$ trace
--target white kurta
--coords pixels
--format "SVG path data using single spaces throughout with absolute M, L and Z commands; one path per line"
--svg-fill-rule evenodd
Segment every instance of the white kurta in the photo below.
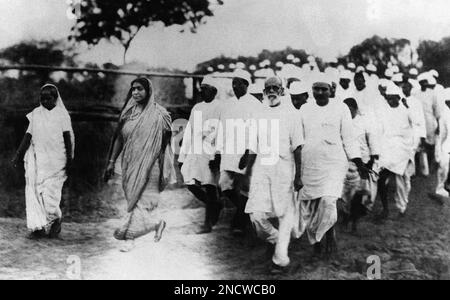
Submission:
M 377 133 L 377 136 L 380 136 L 381 130 L 381 126 L 377 120 L 382 116 L 382 112 L 387 104 L 383 96 L 381 96 L 378 90 L 371 89 L 367 86 L 364 90 L 360 91 L 355 90 L 353 97 L 357 102 L 358 106 L 359 114 L 365 117 L 368 123 L 372 124 L 371 125 Z
M 374 102 L 375 98 L 375 94 L 372 92 L 373 90 L 367 87 L 361 91 L 359 91 L 355 89 L 352 96 L 356 101 L 358 105 L 358 108 L 361 114 L 366 114 L 369 112 L 373 113 L 372 112 L 374 111 L 373 107 L 377 104 Z
M 382 141 L 382 148 L 380 160 L 380 165 L 385 168 L 394 173 L 403 176 L 410 161 L 414 161 L 415 146 L 414 143 L 414 130 L 412 112 L 400 103 L 400 104 L 397 108 L 387 107 L 382 119 L 380 120 L 383 126 Z
M 365 117 L 366 116 L 357 115 L 353 120 L 354 133 L 360 147 L 361 158 L 364 163 L 368 163 L 371 155 L 380 155 L 380 138 L 378 135 L 378 131 L 372 126 L 372 122 Z
M 343 89 L 339 84 L 336 91 L 336 98 L 342 101 L 343 101 L 348 98 L 352 98 L 354 94 L 354 90 L 350 87 L 347 89 Z
M 427 134 L 426 139 L 428 144 L 434 145 L 435 143 L 436 131 L 438 123 L 437 123 L 440 116 L 440 111 L 437 98 L 435 92 L 428 88 L 425 92 L 421 91 L 414 96 L 421 101 L 424 113 L 425 118 L 426 132 Z
M 255 138 L 250 139 L 252 142 L 249 149 L 258 154 L 252 172 L 252 178 L 250 188 L 250 193 L 245 212 L 248 213 L 267 213 L 277 217 L 284 216 L 287 208 L 293 208 L 294 195 L 293 184 L 295 172 L 295 167 L 294 152 L 299 146 L 303 145 L 303 136 L 300 123 L 299 112 L 286 109 L 283 104 L 277 107 L 264 107 L 256 116 L 258 122 L 255 134 Z
M 436 141 L 435 155 L 436 161 L 439 165 L 437 173 L 437 177 L 436 194 L 446 197 L 450 196 L 448 192 L 445 188 L 445 183 L 447 180 L 448 173 L 450 161 L 450 110 L 448 107 L 444 107 L 442 111 L 441 117 L 439 121 L 440 131 Z
M 31 144 L 25 155 L 24 163 L 25 167 L 26 189 L 25 187 L 27 223 L 27 227 L 33 231 L 41 229 L 48 229 L 47 226 L 57 219 L 61 218 L 62 214 L 59 206 L 61 199 L 62 186 L 67 178 L 65 168 L 67 161 L 66 151 L 63 136 L 63 132 L 72 132 L 70 117 L 64 109 L 58 106 L 50 111 L 41 106 L 26 116 L 30 122 L 26 133 L 32 134 Z
M 202 102 L 195 105 L 192 109 L 188 124 L 184 133 L 182 145 L 178 161 L 183 164 L 181 171 L 185 184 L 194 184 L 196 180 L 203 184 L 207 184 L 216 185 L 216 177 L 211 171 L 209 167 L 209 161 L 214 157 L 215 145 L 215 135 L 219 120 L 219 108 L 220 104 L 219 100 L 215 100 L 210 103 Z
M 232 171 L 237 173 L 244 174 L 246 170 L 239 170 L 239 162 L 246 149 L 248 149 L 248 142 L 249 130 L 251 122 L 254 118 L 254 114 L 263 107 L 263 104 L 250 94 L 247 94 L 239 99 L 234 97 L 228 101 L 227 105 L 221 105 L 219 111 L 220 124 L 217 131 L 216 144 L 216 152 L 221 153 L 221 162 L 220 171 Z
M 414 128 L 415 136 L 415 144 L 418 146 L 420 142 L 420 138 L 426 138 L 427 136 L 425 116 L 421 101 L 415 97 L 413 96 L 409 96 L 411 97 L 406 98 L 407 103 L 411 111 L 412 119 Z
M 440 121 L 439 119 L 440 129 L 440 133 L 438 137 L 439 146 L 438 149 L 439 149 L 441 153 L 450 153 L 450 110 L 448 107 L 444 107 L 442 111 Z
M 304 137 L 305 144 L 302 150 L 302 180 L 304 185 L 299 194 L 300 200 L 310 200 L 328 196 L 337 198 L 341 197 L 344 181 L 348 168 L 348 160 L 361 156 L 359 146 L 353 132 L 352 121 L 349 109 L 345 104 L 337 102 L 331 102 L 323 107 L 317 105 L 315 101 L 303 105 L 300 111 L 301 124 Z

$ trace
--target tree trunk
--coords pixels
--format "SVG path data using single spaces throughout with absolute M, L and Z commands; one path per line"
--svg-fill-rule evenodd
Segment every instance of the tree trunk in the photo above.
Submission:
M 127 42 L 124 46 L 123 61 L 123 65 L 127 64 L 126 63 L 126 57 L 130 44 L 130 42 Z
M 123 63 L 125 66 L 126 62 L 126 56 L 130 46 L 133 40 L 138 33 L 142 27 L 142 26 L 134 33 L 132 33 L 128 31 L 129 35 L 129 39 L 122 44 L 124 46 Z

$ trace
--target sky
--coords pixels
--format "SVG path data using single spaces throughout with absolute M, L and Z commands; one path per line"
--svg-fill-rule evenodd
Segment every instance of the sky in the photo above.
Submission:
M 128 61 L 138 60 L 154 67 L 175 68 L 192 72 L 197 64 L 223 54 L 227 56 L 256 55 L 263 49 L 280 50 L 289 46 L 296 49 L 303 49 L 326 60 L 348 52 L 351 47 L 376 34 L 385 37 L 410 39 L 414 45 L 421 39 L 439 40 L 443 37 L 450 36 L 450 19 L 447 14 L 450 9 L 450 1 L 446 0 L 224 0 L 225 4 L 214 9 L 215 16 L 208 19 L 206 24 L 201 26 L 196 34 L 179 32 L 180 27 L 170 27 L 156 26 L 140 31 L 132 44 L 127 57 Z M 68 37 L 74 21 L 68 18 L 66 0 L 0 0 L 0 49 L 26 39 L 59 39 Z M 122 64 L 123 47 L 108 41 L 103 41 L 97 46 L 90 49 L 80 46 L 81 60 L 99 63 L 111 62 L 117 64 Z

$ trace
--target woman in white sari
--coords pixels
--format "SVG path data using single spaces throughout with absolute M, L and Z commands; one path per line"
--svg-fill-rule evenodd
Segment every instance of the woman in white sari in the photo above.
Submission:
M 12 162 L 15 167 L 20 161 L 24 160 L 26 186 L 25 190 L 26 204 L 27 227 L 31 232 L 30 238 L 38 238 L 48 236 L 55 239 L 61 231 L 62 213 L 60 207 L 62 188 L 67 178 L 67 171 L 72 161 L 74 153 L 74 136 L 69 115 L 63 103 L 58 90 L 56 86 L 48 84 L 41 87 L 40 100 L 41 105 L 28 114 L 29 126 L 20 146 Z
M 160 193 L 168 183 L 174 182 L 175 172 L 173 165 L 173 154 L 170 147 L 171 131 L 171 119 L 169 113 L 161 106 L 155 102 L 153 86 L 147 78 L 137 78 L 132 82 L 125 107 L 121 114 L 117 131 L 113 141 L 113 145 L 105 175 L 105 180 L 108 181 L 114 173 L 115 163 L 121 152 L 122 181 L 123 188 L 128 205 L 127 214 L 124 224 L 113 233 L 115 238 L 126 242 L 121 250 L 125 252 L 133 248 L 135 239 L 154 231 L 156 243 L 161 239 L 163 231 L 166 225 L 165 221 L 154 216 L 153 212 L 157 208 L 160 197 Z

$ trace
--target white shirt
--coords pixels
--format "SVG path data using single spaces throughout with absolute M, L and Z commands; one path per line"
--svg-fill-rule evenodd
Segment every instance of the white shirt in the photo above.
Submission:
M 414 136 L 413 117 L 411 111 L 405 107 L 401 102 L 398 107 L 394 108 L 387 106 L 381 120 L 383 127 L 382 139 L 383 138 L 381 155 L 380 160 L 380 165 L 394 173 L 400 175 L 404 175 L 409 161 L 413 160 L 415 151 Z
M 255 115 L 258 121 L 256 130 L 252 132 L 254 135 L 250 140 L 250 148 L 257 156 L 252 172 L 250 192 L 250 196 L 245 209 L 246 213 L 261 212 L 272 213 L 278 216 L 283 216 L 293 200 L 293 184 L 295 169 L 294 151 L 303 144 L 303 136 L 300 123 L 299 112 L 286 109 L 285 104 L 281 104 L 276 107 L 267 106 L 263 108 Z
M 312 200 L 326 196 L 330 196 L 338 198 L 342 195 L 343 184 L 348 167 L 348 160 L 361 156 L 359 146 L 354 134 L 351 116 L 348 107 L 343 103 L 336 101 L 330 102 L 325 106 L 321 107 L 314 101 L 303 105 L 300 110 L 300 117 L 303 135 L 305 144 L 302 150 L 302 180 L 304 185 L 299 195 L 301 200 Z
M 217 131 L 216 148 L 216 153 L 221 153 L 221 171 L 233 171 L 239 173 L 244 174 L 246 169 L 242 170 L 238 168 L 240 159 L 248 147 L 249 128 L 253 119 L 254 121 L 254 114 L 264 105 L 249 93 L 238 99 L 234 97 L 225 105 L 220 105 L 220 123 Z
M 427 134 L 426 129 L 425 116 L 421 101 L 415 97 L 411 96 L 406 98 L 406 101 L 411 111 L 415 134 L 415 144 L 419 146 L 420 140 L 420 138 L 426 138 Z
M 178 161 L 183 163 L 188 155 L 193 154 L 205 155 L 209 158 L 214 156 L 215 146 L 215 133 L 217 129 L 219 121 L 219 110 L 221 104 L 219 100 L 215 100 L 209 103 L 201 102 L 197 104 L 192 108 L 190 117 L 184 133 L 182 146 L 181 147 Z
M 339 84 L 336 90 L 336 98 L 337 98 L 342 101 L 343 101 L 348 98 L 352 98 L 354 94 L 354 90 L 350 87 L 347 89 L 343 89 Z
M 219 122 L 219 109 L 222 101 L 216 99 L 210 103 L 202 102 L 197 104 L 192 108 L 190 117 L 184 133 L 182 147 L 181 147 L 178 161 L 183 164 L 181 171 L 186 184 L 193 184 L 194 180 L 198 181 L 202 184 L 214 184 L 214 176 L 209 167 L 209 161 L 214 158 L 216 142 L 216 133 Z
M 426 132 L 426 139 L 428 144 L 435 145 L 436 130 L 438 125 L 438 120 L 440 116 L 440 109 L 436 95 L 434 90 L 428 89 L 425 91 L 421 91 L 415 94 L 415 97 L 421 101 L 424 113 L 425 118 Z
M 369 162 L 371 155 L 380 155 L 380 149 L 379 140 L 380 138 L 377 131 L 372 125 L 372 123 L 368 120 L 366 116 L 357 115 L 353 120 L 353 126 L 355 133 L 354 133 L 360 146 L 361 158 L 365 164 L 366 163 Z
M 436 146 L 438 151 L 437 154 L 440 155 L 444 152 L 446 153 L 450 153 L 450 110 L 447 106 L 443 108 L 442 112 L 441 117 L 439 120 L 440 128 L 440 132 L 437 140 L 438 142 Z

